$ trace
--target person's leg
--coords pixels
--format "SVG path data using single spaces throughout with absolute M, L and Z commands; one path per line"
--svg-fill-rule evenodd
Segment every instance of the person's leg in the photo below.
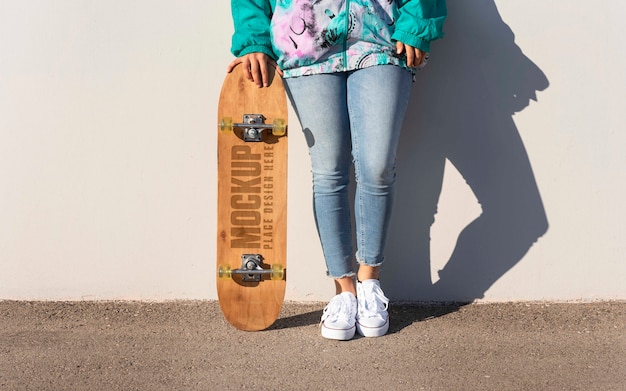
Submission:
M 348 106 L 352 132 L 352 148 L 357 184 L 355 199 L 355 211 L 357 246 L 357 260 L 359 264 L 357 289 L 358 309 L 356 320 L 357 331 L 362 335 L 369 337 L 381 336 L 387 332 L 389 325 L 387 308 L 388 300 L 380 287 L 378 280 L 380 266 L 384 260 L 384 250 L 393 202 L 395 178 L 396 151 L 403 119 L 409 99 L 412 80 L 411 73 L 395 66 L 377 66 L 356 71 L 348 78 Z
M 315 219 L 327 266 L 329 276 L 337 279 L 354 276 L 354 261 L 348 188 L 351 163 L 351 151 L 350 128 L 346 97 L 346 73 L 305 76 L 286 79 L 287 92 L 300 121 L 308 145 L 311 162 L 313 182 L 313 206 Z
M 347 106 L 346 83 L 347 73 L 337 73 L 289 78 L 285 80 L 288 94 L 302 126 L 308 144 L 313 178 L 313 206 L 315 219 L 329 276 L 335 279 L 337 294 L 326 307 L 322 319 L 322 335 L 327 338 L 338 339 L 351 339 L 355 331 L 356 304 L 354 278 L 354 259 L 348 186 L 352 162 L 351 153 L 350 127 Z
M 384 257 L 383 253 L 392 209 L 394 194 L 396 154 L 403 119 L 408 103 L 412 81 L 411 73 L 394 65 L 371 67 L 353 72 L 348 79 L 348 104 L 352 133 L 352 147 L 357 185 L 355 200 L 355 212 L 357 243 L 357 260 L 361 266 L 359 270 L 359 279 L 378 278 L 378 267 L 383 263 Z

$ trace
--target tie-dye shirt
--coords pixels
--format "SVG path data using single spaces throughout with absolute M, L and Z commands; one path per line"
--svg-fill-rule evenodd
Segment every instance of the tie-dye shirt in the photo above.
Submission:
M 375 65 L 392 64 L 408 69 L 405 58 L 396 54 L 395 41 L 400 41 L 428 52 L 430 41 L 443 36 L 442 27 L 446 16 L 445 1 L 439 0 L 232 0 L 235 33 L 233 37 L 233 52 L 237 57 L 258 50 L 274 57 L 284 73 L 284 77 L 294 77 L 313 74 L 349 71 Z

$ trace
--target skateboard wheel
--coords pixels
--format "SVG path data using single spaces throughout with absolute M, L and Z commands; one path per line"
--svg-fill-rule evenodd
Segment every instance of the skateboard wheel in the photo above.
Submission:
M 270 276 L 271 280 L 282 280 L 284 277 L 284 268 L 282 265 L 278 264 L 272 264 L 271 267 L 270 272 Z
M 221 132 L 226 133 L 232 133 L 233 131 L 234 126 L 233 125 L 233 121 L 231 117 L 223 117 L 219 123 L 219 128 Z
M 232 278 L 232 271 L 230 265 L 219 265 L 218 270 L 218 278 L 223 279 L 228 279 Z
M 272 132 L 272 134 L 276 136 L 284 136 L 286 132 L 286 123 L 284 119 L 278 118 L 273 121 Z

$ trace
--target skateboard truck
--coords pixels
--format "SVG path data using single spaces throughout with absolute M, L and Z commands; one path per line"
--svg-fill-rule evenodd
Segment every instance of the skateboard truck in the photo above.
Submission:
M 265 270 L 261 266 L 263 258 L 260 254 L 242 254 L 242 262 L 241 269 L 235 270 L 232 272 L 235 274 L 239 274 L 241 271 L 242 280 L 245 282 L 257 282 L 261 280 L 261 275 L 270 272 Z
M 271 128 L 271 125 L 264 125 L 265 117 L 260 114 L 246 114 L 243 118 L 243 137 L 244 141 L 249 142 L 258 142 L 262 141 L 263 130 L 267 128 Z
M 284 119 L 277 118 L 271 124 L 265 123 L 266 118 L 261 114 L 243 114 L 243 123 L 233 123 L 232 118 L 228 117 L 223 118 L 219 123 L 219 127 L 222 132 L 232 132 L 234 128 L 238 128 L 242 129 L 243 140 L 247 142 L 259 142 L 263 141 L 263 130 L 269 130 L 274 136 L 283 136 L 286 132 L 286 125 Z
M 241 268 L 232 270 L 229 265 L 220 265 L 218 269 L 218 276 L 221 278 L 232 278 L 232 275 L 240 275 L 243 282 L 260 282 L 263 275 L 269 275 L 272 280 L 279 280 L 283 279 L 284 273 L 284 267 L 279 264 L 273 264 L 270 269 L 266 269 L 262 268 L 263 260 L 263 256 L 260 254 L 242 254 L 241 259 Z

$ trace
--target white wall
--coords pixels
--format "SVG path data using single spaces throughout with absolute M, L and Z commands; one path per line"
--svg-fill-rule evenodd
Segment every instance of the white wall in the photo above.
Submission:
M 215 132 L 217 99 L 229 55 L 231 27 L 228 1 L 76 0 L 0 0 L 0 299 L 215 299 Z M 604 0 L 600 5 L 587 1 L 493 0 L 450 0 L 446 40 L 434 44 L 430 65 L 418 75 L 399 153 L 398 195 L 383 278 L 388 294 L 395 299 L 570 300 L 626 299 L 626 240 L 626 133 L 622 127 L 626 114 L 626 54 L 621 48 L 625 30 L 626 4 L 621 0 Z M 287 298 L 293 300 L 326 300 L 335 290 L 327 278 L 311 214 L 309 159 L 295 116 L 291 111 L 289 195 L 289 276 Z

